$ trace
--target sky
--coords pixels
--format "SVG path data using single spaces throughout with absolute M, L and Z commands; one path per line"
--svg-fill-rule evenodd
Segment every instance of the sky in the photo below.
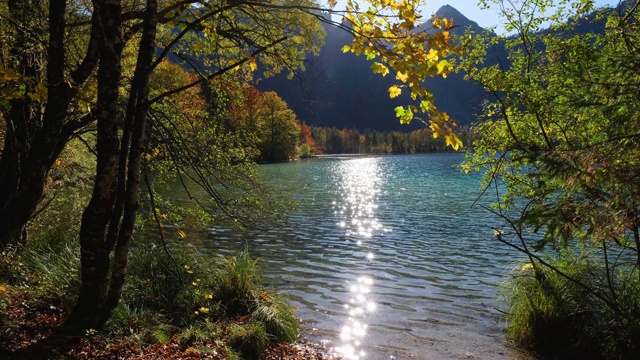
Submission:
M 481 10 L 478 6 L 478 0 L 426 0 L 427 5 L 425 9 L 423 9 L 423 15 L 429 16 L 437 11 L 442 6 L 448 4 L 455 8 L 468 18 L 473 21 L 477 22 L 481 27 L 486 28 L 496 25 L 500 22 L 498 9 L 496 8 Z M 614 4 L 618 4 L 618 0 L 596 0 L 595 2 L 597 7 Z M 338 0 L 337 3 L 336 9 L 344 9 L 347 1 L 345 0 Z M 496 32 L 500 32 L 500 28 L 499 25 Z M 362 4 L 365 1 L 358 1 Z

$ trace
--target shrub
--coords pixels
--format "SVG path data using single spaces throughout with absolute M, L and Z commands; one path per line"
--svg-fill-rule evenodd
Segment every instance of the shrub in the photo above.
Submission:
M 311 145 L 307 143 L 303 143 L 305 144 L 300 145 L 298 149 L 298 154 L 299 158 L 303 159 L 307 159 L 312 157 L 313 153 L 313 149 Z

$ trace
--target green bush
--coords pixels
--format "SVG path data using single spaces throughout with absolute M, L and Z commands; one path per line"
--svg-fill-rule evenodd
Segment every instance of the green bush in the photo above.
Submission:
M 631 273 L 619 270 L 611 272 L 611 287 L 602 263 L 586 256 L 579 257 L 563 254 L 555 261 L 548 260 L 555 268 L 586 286 L 581 286 L 547 267 L 537 266 L 535 272 L 529 263 L 503 285 L 503 293 L 507 300 L 509 307 L 507 318 L 507 337 L 515 344 L 538 353 L 548 358 L 567 359 L 640 359 L 640 287 L 637 280 L 637 269 Z
M 307 143 L 304 143 L 298 147 L 297 151 L 299 158 L 303 159 L 307 159 L 312 157 L 313 153 L 313 149 L 311 145 Z

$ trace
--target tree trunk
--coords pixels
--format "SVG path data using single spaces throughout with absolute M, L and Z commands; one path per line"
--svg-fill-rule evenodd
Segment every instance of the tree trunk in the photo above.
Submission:
M 4 115 L 7 126 L 7 130 L 0 163 L 0 232 L 0 252 L 19 239 L 25 225 L 34 214 L 42 198 L 49 171 L 70 137 L 73 127 L 63 126 L 69 104 L 77 92 L 64 81 L 65 57 L 64 41 L 65 31 L 65 17 L 66 4 L 65 0 L 50 0 L 49 5 L 49 37 L 47 53 L 48 58 L 46 72 L 47 95 L 46 107 L 42 113 L 42 105 L 26 97 L 11 100 L 9 110 Z M 28 39 L 24 32 L 17 32 L 16 41 L 11 51 L 16 71 L 28 77 L 27 91 L 33 91 L 34 83 L 41 76 L 35 66 L 35 57 L 43 56 L 36 50 L 24 44 L 34 43 L 34 39 Z M 9 8 L 12 18 L 19 24 L 29 23 L 31 5 L 27 2 L 9 1 Z M 92 63 L 89 61 L 84 63 L 87 68 L 82 74 L 76 72 L 74 78 L 79 85 L 83 82 L 91 71 Z
M 79 298 L 66 324 L 67 331 L 77 333 L 90 328 L 99 329 L 107 322 L 120 299 L 125 281 L 127 261 L 137 211 L 141 164 L 146 134 L 150 72 L 154 54 L 157 17 L 157 0 L 147 0 L 142 36 L 125 115 L 122 137 L 118 137 L 117 119 L 118 83 L 121 75 L 120 66 L 122 48 L 119 28 L 120 13 L 115 1 L 100 6 L 99 12 L 107 37 L 101 47 L 100 69 L 98 75 L 98 106 L 99 110 L 98 125 L 98 156 L 97 171 L 92 198 L 83 215 L 81 230 L 81 266 L 82 280 Z M 109 255 L 114 251 L 112 262 Z
M 119 81 L 121 77 L 121 61 L 123 46 L 121 23 L 121 4 L 119 0 L 93 0 L 94 11 L 98 17 L 97 25 L 101 34 L 98 44 L 100 58 L 97 77 L 98 85 L 97 114 L 97 164 L 92 197 L 83 214 L 80 234 L 81 256 L 81 286 L 78 300 L 65 325 L 67 332 L 76 333 L 92 328 L 98 329 L 102 326 L 101 322 L 104 302 L 107 292 L 109 265 L 109 252 L 105 245 L 105 233 L 116 199 L 118 168 L 118 148 L 119 144 L 118 121 Z
M 16 242 L 20 235 L 22 228 L 28 219 L 29 214 L 25 214 L 24 208 L 30 208 L 29 204 L 23 201 L 16 202 L 17 198 L 22 197 L 19 191 L 21 181 L 32 177 L 29 171 L 23 167 L 24 160 L 30 149 L 29 137 L 33 126 L 35 109 L 31 101 L 22 98 L 10 99 L 10 108 L 4 115 L 7 124 L 5 140 L 0 165 L 0 225 L 0 251 L 4 250 L 9 245 Z M 36 79 L 38 74 L 34 58 L 38 57 L 36 49 L 32 45 L 36 40 L 28 33 L 21 30 L 15 33 L 15 39 L 10 48 L 10 63 L 16 72 L 30 79 Z M 30 22 L 33 5 L 28 1 L 9 0 L 7 4 L 10 17 L 23 24 Z M 30 83 L 24 84 L 26 92 L 32 91 L 34 86 Z
M 104 321 L 108 320 L 112 311 L 117 305 L 120 299 L 125 281 L 129 249 L 134 229 L 137 211 L 139 207 L 138 200 L 142 158 L 146 138 L 149 88 L 149 84 L 154 53 L 156 46 L 157 0 L 148 0 L 142 37 L 140 42 L 137 63 L 132 84 L 128 112 L 132 113 L 132 135 L 127 165 L 127 180 L 125 190 L 122 194 L 124 212 L 115 248 L 109 291 L 106 301 L 104 316 Z M 122 156 L 125 151 L 120 151 Z

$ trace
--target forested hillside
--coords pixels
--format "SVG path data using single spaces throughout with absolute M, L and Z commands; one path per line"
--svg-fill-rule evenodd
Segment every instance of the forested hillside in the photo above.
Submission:
M 387 89 L 394 83 L 394 77 L 390 75 L 383 77 L 371 72 L 371 63 L 365 58 L 342 52 L 342 47 L 352 42 L 352 35 L 334 26 L 324 25 L 326 33 L 325 43 L 318 56 L 308 56 L 305 66 L 307 68 L 291 81 L 284 75 L 266 79 L 256 79 L 256 86 L 262 91 L 274 91 L 280 95 L 297 115 L 299 119 L 309 125 L 364 130 L 368 129 L 386 131 L 409 131 L 423 128 L 424 124 L 418 121 L 413 122 L 409 125 L 402 125 L 397 121 L 393 109 L 397 106 L 411 101 L 407 93 L 393 99 L 388 98 Z M 483 93 L 481 87 L 464 80 L 464 73 L 452 73 L 446 79 L 430 78 L 427 82 L 427 87 L 434 92 L 436 106 L 450 115 L 459 125 L 470 125 L 473 121 L 473 116 Z M 441 17 L 452 19 L 457 27 L 450 32 L 460 36 L 467 28 L 480 33 L 483 29 L 451 6 L 444 6 L 435 13 Z

